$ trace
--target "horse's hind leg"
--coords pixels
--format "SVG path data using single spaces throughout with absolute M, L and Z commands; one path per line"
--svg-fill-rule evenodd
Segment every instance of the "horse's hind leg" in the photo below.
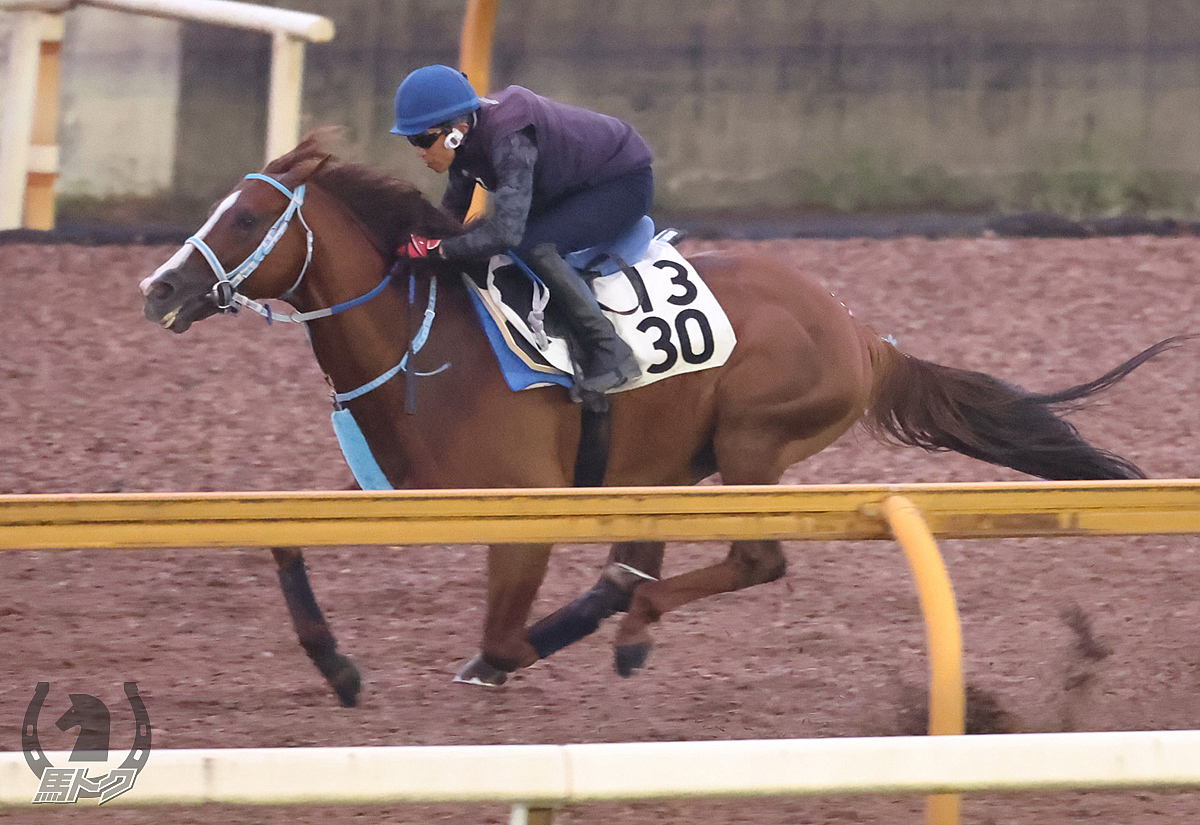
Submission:
M 769 582 L 781 577 L 786 572 L 786 559 L 778 540 L 740 540 L 731 543 L 731 550 L 724 560 L 716 564 L 656 582 L 646 582 L 635 590 L 629 610 L 619 626 L 616 638 L 616 667 L 621 676 L 629 676 L 643 666 L 651 648 L 650 626 L 668 611 L 700 598 Z M 713 442 L 718 466 L 725 484 L 775 484 L 787 467 L 823 449 L 849 427 L 861 410 L 848 405 L 824 404 L 806 416 L 812 434 L 806 438 L 793 438 L 788 429 L 769 418 L 744 421 L 742 426 L 717 433 Z M 840 411 L 847 406 L 851 412 Z
M 302 554 L 298 548 L 271 548 L 278 570 L 278 576 L 292 622 L 304 650 L 334 690 L 344 706 L 351 707 L 357 704 L 361 686 L 361 677 L 357 668 L 349 658 L 337 652 L 337 643 L 317 603 L 309 582 Z
M 587 593 L 535 623 L 527 631 L 527 638 L 536 651 L 539 658 L 545 658 L 596 631 L 602 621 L 617 612 L 628 610 L 634 590 L 644 582 L 657 580 L 661 575 L 665 543 L 660 541 L 631 541 L 614 544 L 598 581 Z
M 744 540 L 733 542 L 728 556 L 720 563 L 663 580 L 641 584 L 634 592 L 628 612 L 620 624 L 616 640 L 616 669 L 620 675 L 628 677 L 644 665 L 652 644 L 649 627 L 665 613 L 696 599 L 772 581 L 781 577 L 786 570 L 786 562 L 779 540 Z

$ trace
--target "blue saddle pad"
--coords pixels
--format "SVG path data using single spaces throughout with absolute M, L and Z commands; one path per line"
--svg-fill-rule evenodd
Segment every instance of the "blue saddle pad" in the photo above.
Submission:
M 570 253 L 565 256 L 566 260 L 577 269 L 598 272 L 601 277 L 618 272 L 622 262 L 633 264 L 641 260 L 646 255 L 650 242 L 655 238 L 655 223 L 648 215 L 642 217 L 634 227 L 611 244 L 593 247 Z
M 494 351 L 506 382 L 511 390 L 516 391 L 555 384 L 569 388 L 573 382 L 572 377 L 558 371 L 548 364 L 540 371 L 531 367 L 513 352 L 504 334 L 475 291 L 468 289 L 469 293 L 485 333 Z

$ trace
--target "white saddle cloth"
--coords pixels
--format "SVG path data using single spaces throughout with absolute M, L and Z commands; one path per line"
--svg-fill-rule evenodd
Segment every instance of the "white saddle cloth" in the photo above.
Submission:
M 643 374 L 613 391 L 620 392 L 645 386 L 671 376 L 722 366 L 736 345 L 736 337 L 726 315 L 692 265 L 669 243 L 653 240 L 644 259 L 632 267 L 633 273 L 621 271 L 594 279 L 592 285 L 598 300 L 620 337 L 629 344 Z M 566 339 L 545 334 L 536 318 L 531 325 L 529 309 L 518 310 L 506 303 L 497 284 L 496 271 L 513 263 L 509 257 L 502 255 L 494 257 L 489 267 L 486 290 L 464 277 L 492 319 L 510 350 L 532 371 L 557 376 L 574 375 Z M 546 296 L 540 284 L 534 284 L 533 307 L 545 306 Z

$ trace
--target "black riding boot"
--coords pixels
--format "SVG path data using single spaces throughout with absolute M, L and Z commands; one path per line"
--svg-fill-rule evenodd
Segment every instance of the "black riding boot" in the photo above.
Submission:
M 528 254 L 528 264 L 550 288 L 550 305 L 566 323 L 569 329 L 573 352 L 580 374 L 575 377 L 580 391 L 603 393 L 638 377 L 641 373 L 630 347 L 617 336 L 611 323 L 602 313 L 594 294 L 577 271 L 559 255 L 552 243 L 538 245 Z

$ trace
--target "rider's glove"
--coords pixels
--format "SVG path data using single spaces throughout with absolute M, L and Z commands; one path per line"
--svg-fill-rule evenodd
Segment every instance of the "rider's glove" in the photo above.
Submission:
M 428 256 L 433 253 L 441 244 L 441 239 L 431 239 L 418 236 L 412 235 L 406 245 L 399 250 L 398 253 L 414 259 Z

